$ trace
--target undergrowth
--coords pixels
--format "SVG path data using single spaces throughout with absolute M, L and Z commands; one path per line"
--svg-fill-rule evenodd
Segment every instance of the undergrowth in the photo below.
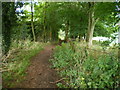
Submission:
M 2 62 L 3 66 L 1 67 L 3 67 L 3 71 L 2 75 L 3 81 L 3 87 L 13 87 L 18 83 L 24 79 L 20 79 L 27 74 L 25 72 L 27 68 L 30 65 L 30 61 L 32 57 L 36 55 L 40 50 L 42 50 L 45 45 L 44 43 L 32 42 L 28 40 L 25 41 L 21 41 L 17 42 L 15 41 L 13 42 L 9 51 L 8 54 L 9 57 L 6 58 L 6 60 L 4 56 Z
M 119 72 L 120 68 L 119 64 L 118 56 L 116 52 L 118 51 L 114 50 L 110 50 L 105 51 L 100 48 L 99 49 L 97 48 L 88 49 L 84 46 L 79 44 L 75 44 L 75 47 L 76 51 L 74 52 L 71 47 L 69 43 L 65 44 L 62 44 L 62 46 L 57 46 L 54 51 L 53 59 L 49 60 L 53 63 L 53 68 L 55 68 L 61 76 L 67 79 L 64 79 L 65 83 L 64 85 L 61 83 L 56 84 L 60 87 L 69 88 L 118 88 L 120 84 L 120 76 Z M 110 52 L 111 51 L 113 52 Z

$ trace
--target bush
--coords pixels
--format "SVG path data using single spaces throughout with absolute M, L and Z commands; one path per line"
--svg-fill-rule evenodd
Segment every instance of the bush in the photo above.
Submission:
M 68 44 L 62 44 L 62 46 L 57 46 L 54 52 L 54 59 L 51 60 L 51 61 L 53 64 L 54 68 L 56 68 L 59 72 L 62 77 L 66 77 L 66 81 L 65 79 L 66 85 L 63 85 L 63 87 L 78 88 L 78 87 L 83 88 L 115 88 L 119 87 L 120 82 L 119 84 L 120 79 L 119 79 L 120 77 L 118 71 L 119 73 L 119 63 L 118 59 L 114 53 L 114 52 L 107 54 L 109 53 L 103 53 L 102 51 L 100 52 L 88 50 L 84 47 L 81 48 L 80 46 L 75 48 L 77 48 L 77 51 L 74 53 L 70 47 L 70 45 Z M 96 56 L 97 52 L 99 54 Z M 61 84 L 60 87 L 62 86 Z

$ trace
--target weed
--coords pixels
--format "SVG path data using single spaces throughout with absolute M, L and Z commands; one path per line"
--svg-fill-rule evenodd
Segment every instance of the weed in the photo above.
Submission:
M 102 51 L 102 49 L 101 48 L 97 50 L 97 49 L 94 48 L 95 50 L 86 49 L 85 46 L 76 44 L 75 43 L 76 47 L 76 52 L 72 52 L 74 51 L 70 48 L 70 44 L 68 43 L 66 44 L 62 44 L 62 46 L 57 46 L 54 52 L 54 58 L 51 60 L 49 60 L 53 63 L 53 67 L 57 69 L 62 77 L 64 77 L 68 78 L 66 81 L 66 85 L 58 84 L 56 84 L 60 87 L 64 87 L 75 88 L 111 88 L 115 88 L 119 87 L 120 78 L 119 73 L 119 69 L 120 67 L 118 58 L 116 53 L 115 53 L 116 51 L 110 53 L 108 49 L 108 51 Z

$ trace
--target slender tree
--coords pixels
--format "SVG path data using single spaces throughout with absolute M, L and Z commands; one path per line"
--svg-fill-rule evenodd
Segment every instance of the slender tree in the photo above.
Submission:
M 66 22 L 66 23 L 65 36 L 65 41 L 68 42 L 68 38 L 69 26 L 69 21 Z
M 33 4 L 32 0 L 31 1 L 31 25 L 33 37 L 34 43 L 36 40 L 34 28 L 34 24 L 33 17 Z
M 44 19 L 43 24 L 44 22 L 43 29 L 44 27 L 43 36 L 44 42 L 46 42 L 46 3 L 45 1 L 44 8 Z

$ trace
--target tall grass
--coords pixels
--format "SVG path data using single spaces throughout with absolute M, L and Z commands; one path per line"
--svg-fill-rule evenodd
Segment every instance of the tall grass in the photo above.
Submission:
M 3 81 L 3 87 L 14 87 L 16 83 L 21 81 L 24 79 L 20 79 L 27 74 L 25 72 L 27 68 L 30 64 L 30 61 L 32 57 L 36 55 L 37 53 L 41 51 L 46 44 L 37 42 L 32 42 L 28 40 L 24 41 L 20 41 L 18 42 L 14 41 L 11 46 L 10 49 L 11 50 L 7 53 L 10 54 L 8 58 L 2 61 L 3 65 L 3 70 L 4 72 L 2 73 Z

